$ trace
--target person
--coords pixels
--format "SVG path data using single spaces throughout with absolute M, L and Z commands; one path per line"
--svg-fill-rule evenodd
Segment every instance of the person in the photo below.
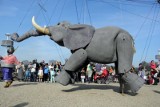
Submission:
M 43 69 L 41 65 L 38 71 L 38 78 L 39 80 L 37 81 L 42 82 L 43 76 Z
M 16 67 L 16 68 L 18 75 L 18 80 L 21 81 L 23 80 L 24 74 L 24 67 L 23 62 L 20 62 Z
M 81 82 L 84 83 L 85 81 L 85 68 L 82 68 L 81 73 Z
M 45 62 L 46 61 L 42 60 L 39 65 L 42 67 L 43 73 L 44 73 Z M 44 76 L 43 74 L 42 82 L 44 82 Z
M 149 85 L 153 85 L 154 84 L 154 80 L 151 74 L 150 73 L 148 74 L 147 83 Z
M 44 69 L 44 82 L 48 82 L 49 70 L 48 63 L 46 63 Z
M 87 73 L 88 79 L 88 83 L 92 82 L 91 77 L 93 72 L 91 64 L 88 64 L 87 67 Z
M 100 72 L 102 67 L 102 65 L 98 63 L 97 62 L 95 66 L 96 72 Z
M 57 60 L 56 63 L 54 66 L 54 70 L 58 76 L 59 72 L 60 74 L 61 67 L 59 62 Z
M 157 68 L 155 63 L 154 60 L 151 60 L 150 65 L 150 69 L 152 69 L 157 72 L 157 69 L 155 68 Z
M 48 66 L 49 68 L 49 82 L 51 78 L 51 73 L 50 75 L 51 71 L 50 73 L 52 67 L 54 71 L 54 64 L 52 63 Z
M 29 81 L 30 80 L 31 70 L 27 67 L 26 71 L 25 72 L 24 81 Z
M 54 79 L 56 72 L 55 74 L 54 68 L 50 68 L 50 80 L 52 84 L 54 82 L 55 84 L 55 79 Z
M 38 71 L 40 66 L 38 62 L 37 63 L 37 59 L 34 59 L 33 61 L 35 68 L 35 78 L 37 81 L 38 77 Z
M 105 64 L 104 64 L 101 69 L 102 74 L 101 75 L 101 83 L 104 83 L 105 84 L 107 79 L 109 75 L 109 73 L 107 69 Z M 112 79 L 112 78 L 111 77 L 111 79 Z
M 12 75 L 13 70 L 14 72 L 15 64 L 18 65 L 19 63 L 19 62 L 16 57 L 16 56 L 13 55 L 14 51 L 15 51 L 14 48 L 15 47 L 10 47 L 7 49 L 7 53 L 8 55 L 4 57 L 0 56 L 0 60 L 3 60 L 1 62 L 1 66 L 3 74 L 3 79 L 5 82 L 4 88 L 8 88 L 12 83 L 13 81 L 12 78 L 13 80 Z
M 143 66 L 141 74 L 141 76 L 145 81 L 146 79 L 146 72 L 145 74 L 146 70 L 144 66 Z
M 34 65 L 32 61 L 31 70 L 31 74 L 30 81 L 32 82 L 36 82 L 36 74 L 35 76 L 36 72 L 35 63 Z
M 156 69 L 158 73 L 160 70 L 160 59 L 158 62 L 158 65 Z
M 146 67 L 142 66 L 140 72 L 139 70 L 139 74 L 138 74 L 141 78 L 145 80 L 146 79 L 145 74 L 145 68 Z

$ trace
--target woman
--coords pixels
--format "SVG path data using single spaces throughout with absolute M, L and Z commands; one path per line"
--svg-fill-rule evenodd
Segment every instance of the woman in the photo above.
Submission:
M 16 66 L 17 71 L 18 75 L 18 80 L 21 81 L 23 80 L 24 74 L 24 67 L 23 62 L 20 62 L 20 64 Z
M 10 47 L 7 51 L 7 53 L 8 55 L 4 57 L 0 56 L 0 60 L 3 60 L 1 62 L 1 66 L 3 74 L 3 80 L 5 81 L 5 85 L 4 88 L 7 88 L 12 84 L 13 80 L 12 82 L 13 77 L 12 79 L 12 73 L 14 70 L 15 64 L 19 64 L 19 62 L 16 57 L 16 56 L 13 55 L 14 51 L 15 51 L 14 48 L 15 47 Z
M 155 60 L 151 60 L 150 64 L 150 68 L 156 71 L 158 71 L 156 69 L 156 65 L 154 61 Z
M 88 64 L 87 67 L 88 80 L 88 83 L 92 82 L 91 78 L 92 76 L 93 71 L 92 68 L 91 64 Z

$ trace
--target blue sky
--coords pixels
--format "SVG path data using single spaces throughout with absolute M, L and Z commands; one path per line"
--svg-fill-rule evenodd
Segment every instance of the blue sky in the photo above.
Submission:
M 136 52 L 134 56 L 133 65 L 136 66 L 143 60 L 150 62 L 152 59 L 156 61 L 155 56 L 160 48 L 159 42 L 160 40 L 160 4 L 158 4 L 156 0 L 0 0 L 0 22 L 1 26 L 0 33 L 0 41 L 6 39 L 5 33 L 12 33 L 16 32 L 20 35 L 24 34 L 27 30 L 34 29 L 32 26 L 31 21 L 32 16 L 35 16 L 36 20 L 41 26 L 48 25 L 54 25 L 61 21 L 68 21 L 73 24 L 82 23 L 92 25 L 96 28 L 100 28 L 106 26 L 117 26 L 122 28 L 128 31 L 132 35 L 135 40 L 135 44 Z M 18 48 L 15 53 L 15 54 L 19 60 L 23 60 L 27 59 L 29 60 L 38 59 L 39 62 L 43 60 L 47 61 L 53 59 L 62 61 L 63 64 L 65 62 L 63 61 L 71 55 L 70 51 L 66 48 L 59 46 L 52 41 L 46 36 L 41 36 L 43 37 L 30 38 L 22 42 L 14 43 L 14 46 Z M 0 55 L 6 55 L 6 47 L 0 47 Z

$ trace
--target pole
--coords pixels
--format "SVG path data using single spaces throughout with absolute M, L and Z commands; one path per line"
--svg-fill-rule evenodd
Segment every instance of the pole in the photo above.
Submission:
M 7 40 L 9 40 L 10 34 L 8 33 L 4 34 L 7 36 Z

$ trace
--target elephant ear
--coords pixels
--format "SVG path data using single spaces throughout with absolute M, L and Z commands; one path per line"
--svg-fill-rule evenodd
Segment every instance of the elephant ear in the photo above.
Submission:
M 75 25 L 71 25 L 68 27 L 68 31 L 63 40 L 64 46 L 70 49 L 71 50 L 75 50 L 77 49 L 86 47 L 90 42 L 92 38 L 95 31 L 95 28 L 93 26 L 82 24 L 77 24 Z

